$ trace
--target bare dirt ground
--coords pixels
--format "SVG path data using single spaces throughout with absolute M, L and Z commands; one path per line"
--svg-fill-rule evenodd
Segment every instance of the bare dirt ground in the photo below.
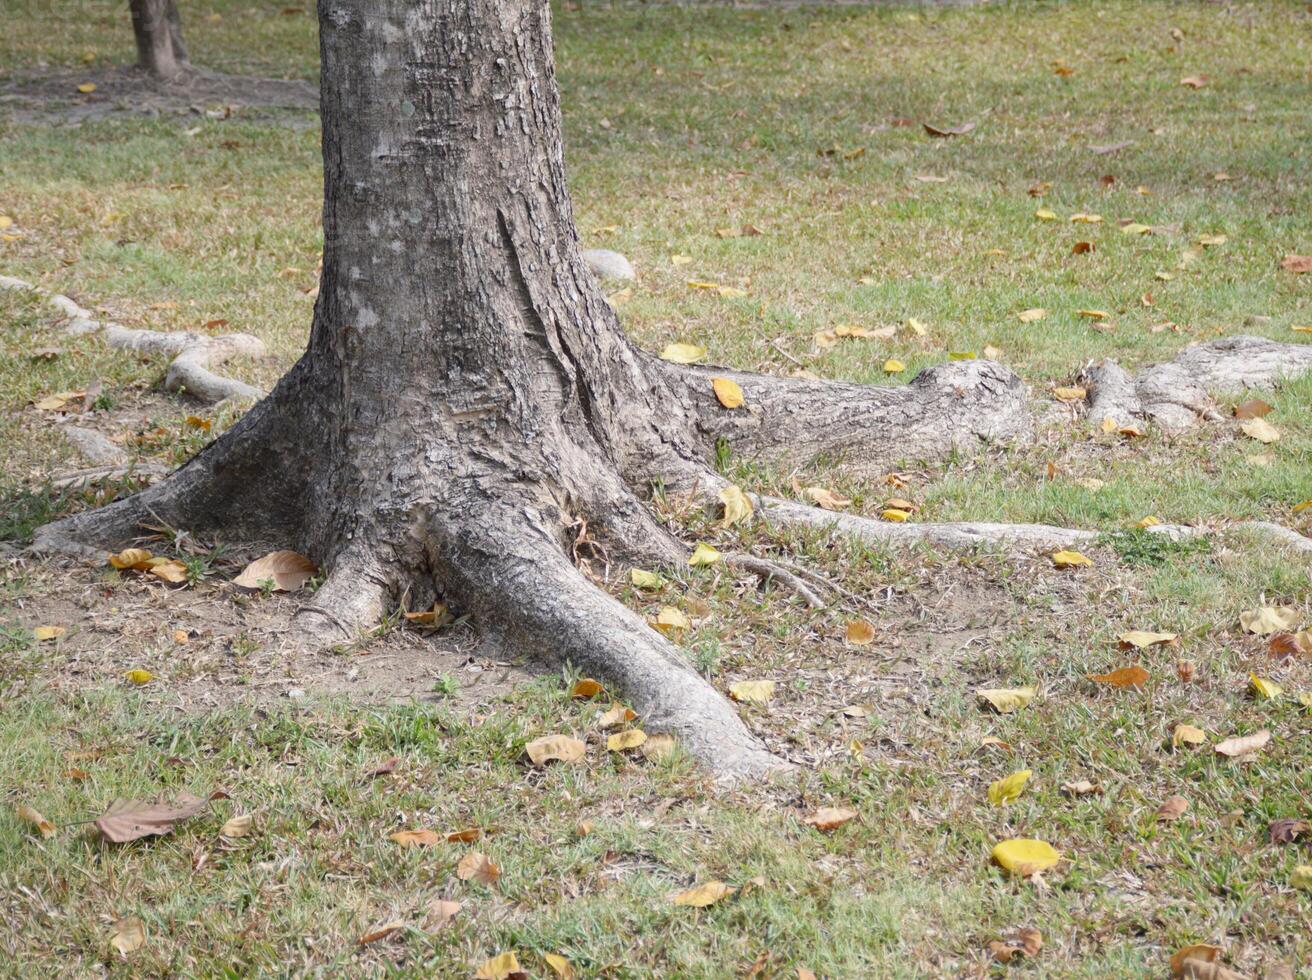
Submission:
M 131 67 L 91 66 L 84 69 L 28 69 L 0 79 L 0 107 L 7 108 L 16 122 L 79 124 L 83 122 L 129 118 L 133 116 L 204 115 L 223 119 L 235 114 L 288 116 L 287 110 L 296 110 L 295 120 L 305 111 L 318 111 L 318 88 L 305 80 L 228 75 L 197 68 L 176 82 L 160 82 Z M 90 93 L 78 90 L 94 84 Z

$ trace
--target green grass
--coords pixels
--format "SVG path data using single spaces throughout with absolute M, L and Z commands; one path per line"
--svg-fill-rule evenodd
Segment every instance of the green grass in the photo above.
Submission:
M 1308 814 L 1311 720 L 1292 697 L 1256 703 L 1245 692 L 1252 671 L 1297 692 L 1312 689 L 1307 660 L 1277 664 L 1236 619 L 1263 601 L 1309 608 L 1307 566 L 1238 535 L 1169 548 L 1131 531 L 1142 517 L 1209 524 L 1254 517 L 1307 528 L 1291 506 L 1312 496 L 1312 379 L 1267 394 L 1282 441 L 1263 448 L 1222 423 L 1129 441 L 1058 423 L 1030 444 L 942 462 L 903 461 L 901 488 L 827 467 L 806 475 L 877 511 L 888 496 L 912 496 L 920 519 L 1049 521 L 1104 531 L 1093 569 L 1062 575 L 1037 559 L 882 552 L 759 527 L 741 534 L 676 511 L 687 537 L 796 554 L 874 605 L 880 642 L 862 650 L 842 643 L 845 612 L 816 616 L 713 570 L 681 571 L 659 595 L 616 592 L 647 615 L 669 601 L 699 613 L 682 645 L 717 685 L 769 676 L 780 683 L 775 703 L 743 711 L 757 731 L 806 763 L 799 785 L 727 794 L 707 785 L 684 758 L 654 765 L 605 753 L 592 705 L 571 701 L 556 676 L 469 708 L 455 676 L 432 680 L 410 705 L 358 706 L 336 699 L 179 712 L 170 696 L 199 666 L 170 653 L 140 690 L 89 670 L 75 641 L 88 637 L 118 669 L 138 664 L 155 624 L 103 627 L 113 609 L 150 586 L 21 560 L 0 575 L 0 884 L 4 970 L 25 975 L 460 975 L 498 950 L 515 949 L 532 976 L 548 975 L 542 953 L 562 952 L 585 977 L 766 975 L 943 976 L 985 969 L 984 943 L 1013 927 L 1037 925 L 1046 947 L 1027 975 L 1106 977 L 1162 973 L 1169 952 L 1189 942 L 1218 942 L 1245 972 L 1312 961 L 1307 897 L 1286 884 L 1308 847 L 1267 844 L 1268 821 Z M 946 10 L 893 7 L 766 11 L 585 4 L 555 12 L 570 173 L 583 241 L 627 253 L 641 274 L 620 316 L 638 343 L 702 342 L 716 362 L 770 370 L 883 383 L 888 356 L 915 370 L 991 344 L 1039 393 L 1101 356 L 1136 366 L 1169 357 L 1187 341 L 1245 331 L 1293 341 L 1290 326 L 1312 323 L 1312 278 L 1279 271 L 1281 255 L 1312 252 L 1312 148 L 1304 136 L 1312 18 L 1303 4 L 1033 3 Z M 37 281 L 132 324 L 174 330 L 220 319 L 266 340 L 272 356 L 233 369 L 251 383 L 270 385 L 304 346 L 320 240 L 318 124 L 294 113 L 144 118 L 70 126 L 0 121 L 0 212 L 16 222 L 0 245 L 0 273 Z M 165 464 L 181 462 L 209 436 L 185 421 L 198 409 L 158 391 L 165 369 L 62 334 L 31 297 L 0 292 L 0 540 L 23 544 L 41 522 L 102 497 L 51 492 L 48 477 L 73 461 L 34 399 L 102 381 L 103 408 L 83 419 Z M 219 70 L 312 79 L 318 71 L 313 19 L 275 4 L 223 0 L 184 9 L 194 59 Z M 0 74 L 43 62 L 72 68 L 130 59 L 131 37 L 120 1 L 18 5 L 0 39 Z M 163 839 L 119 847 L 97 843 L 81 825 L 117 796 L 161 797 L 218 786 L 233 796 Z M 997 839 L 1034 835 L 1051 841 L 1067 858 L 1042 887 L 1007 880 L 987 859 Z M 1251 764 L 1170 748 L 1170 731 L 1187 721 L 1217 739 L 1269 727 L 1274 742 Z M 520 754 L 526 740 L 555 731 L 588 733 L 585 765 L 534 771 Z M 899 324 L 916 317 L 929 333 L 815 349 L 812 335 L 840 323 Z M 386 835 L 407 826 L 447 830 L 497 826 L 486 842 L 402 851 Z M 975 687 L 1038 684 L 1041 694 L 1017 715 L 983 714 Z M 669 894 L 714 877 L 742 890 L 703 912 L 670 905 Z M 107 952 L 110 923 L 124 914 L 146 920 L 149 942 L 123 962 Z M 1145 693 L 1106 691 L 1085 677 L 1138 660 L 1154 675 Z M 455 862 L 477 846 L 504 868 L 496 889 L 456 880 Z M 746 487 L 789 493 L 789 474 L 743 465 L 728 449 L 722 466 Z M 1181 647 L 1120 654 L 1114 637 L 1129 628 L 1177 631 Z M 985 802 L 988 783 L 1022 767 L 1035 770 L 1026 794 L 1004 810 Z M 857 808 L 861 820 L 823 836 L 797 817 L 829 803 Z M 274 656 L 271 644 L 241 634 L 223 654 L 245 670 Z M 57 609 L 79 636 L 37 645 L 29 629 Z M 438 896 L 466 905 L 443 930 L 424 928 L 424 906 Z M 13 815 L 25 802 L 62 826 L 43 841 Z M 686 287 L 689 277 L 746 286 L 746 299 L 724 299 Z M 934 141 L 919 121 L 979 123 L 970 136 Z M 1174 792 L 1192 801 L 1185 819 L 1161 825 L 1151 815 Z M 1180 226 L 1175 234 L 1125 238 L 1117 220 Z M 222 818 L 254 813 L 251 837 L 219 840 Z M 360 948 L 361 934 L 398 918 L 403 934 Z M 1087 777 L 1103 794 L 1069 801 L 1060 784 Z M 402 758 L 396 777 L 364 781 L 363 773 L 391 755 Z M 1077 309 L 1109 310 L 1113 332 L 1092 331 Z M 760 237 L 717 238 L 716 228 L 759 225 Z M 1014 314 L 1039 305 L 1050 315 L 1025 325 Z M 1100 225 L 1069 224 L 1072 212 L 1101 213 Z M 1178 660 L 1194 661 L 1196 681 L 1176 680 Z M 1226 234 L 1226 244 L 1197 250 L 1200 234 Z M 1087 148 L 1124 140 L 1134 145 L 1106 156 Z M 1011 744 L 1009 753 L 979 747 L 986 734 Z M 55 361 L 29 359 L 43 345 L 63 348 Z M 161 597 L 159 627 L 182 614 Z

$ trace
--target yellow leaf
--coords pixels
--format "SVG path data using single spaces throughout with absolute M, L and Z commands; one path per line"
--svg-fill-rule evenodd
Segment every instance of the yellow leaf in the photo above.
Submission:
M 525 975 L 520 966 L 515 953 L 511 951 L 501 953 L 485 961 L 478 969 L 474 975 L 474 980 L 510 980 L 514 977 Z
M 199 429 L 203 431 L 209 431 L 212 427 L 212 421 L 196 415 L 188 415 L 185 420 L 185 424 L 189 427 Z
M 887 521 L 896 522 L 904 522 L 908 521 L 911 515 L 908 511 L 897 508 L 888 508 L 881 512 L 881 518 Z
M 0 214 L 0 229 L 6 229 L 12 226 L 14 223 L 13 219 L 7 215 Z
M 454 621 L 446 604 L 441 602 L 434 602 L 432 608 L 428 610 L 406 612 L 402 613 L 405 619 L 421 627 L 441 627 Z
M 1032 775 L 1032 770 L 1027 769 L 1018 771 L 992 783 L 988 789 L 988 799 L 995 805 L 1002 805 L 1015 801 L 1022 794 L 1024 787 Z
M 651 761 L 660 760 L 670 755 L 674 750 L 676 746 L 675 738 L 668 734 L 656 734 L 647 737 L 641 747 L 641 752 L 644 758 Z
M 726 286 L 720 286 L 717 290 L 718 295 L 724 298 L 740 298 L 748 295 L 747 290 L 738 287 Z
M 1177 724 L 1174 729 L 1172 735 L 1172 746 L 1178 748 L 1184 745 L 1200 745 L 1206 743 L 1206 736 L 1203 730 L 1195 726 L 1184 724 Z
M 1259 417 L 1247 420 L 1240 424 L 1240 428 L 1243 433 L 1251 438 L 1264 444 L 1269 444 L 1279 441 L 1280 437 L 1279 431 L 1264 419 Z
M 1109 312 L 1098 309 L 1081 309 L 1076 311 L 1078 316 L 1089 319 L 1106 320 L 1112 315 Z
M 603 685 L 593 678 L 583 678 L 575 682 L 571 689 L 571 697 L 578 699 L 588 699 L 594 697 L 604 690 Z
M 125 679 L 134 685 L 141 686 L 149 683 L 154 679 L 154 675 L 148 670 L 138 668 L 129 670 L 125 674 Z
M 1073 223 L 1083 223 L 1092 224 L 1101 223 L 1103 219 L 1101 215 L 1089 213 L 1077 213 L 1072 215 L 1069 220 Z
M 628 302 L 633 297 L 633 291 L 632 287 L 625 287 L 614 292 L 606 296 L 606 300 L 612 307 L 617 308 Z
M 67 631 L 66 627 L 55 625 L 41 625 L 33 628 L 33 633 L 34 639 L 38 642 L 44 642 L 57 639 L 65 635 Z
M 86 82 L 77 85 L 76 87 L 78 92 L 85 94 L 93 93 L 97 88 L 96 83 Z
M 883 363 L 883 371 L 888 374 L 897 374 L 906 370 L 905 364 L 899 360 L 890 358 Z
M 1137 688 L 1145 686 L 1150 678 L 1148 671 L 1137 665 L 1120 668 L 1104 674 L 1092 674 L 1086 675 L 1090 680 L 1123 689 L 1133 687 Z
M 1312 500 L 1305 500 L 1295 505 L 1291 510 L 1291 514 L 1298 514 L 1304 511 L 1312 508 Z
M 17 808 L 17 815 L 20 820 L 31 825 L 36 828 L 43 838 L 50 838 L 56 835 L 56 827 L 38 811 L 32 807 L 20 804 Z
M 1162 524 L 1161 519 L 1152 515 L 1148 515 L 1136 522 L 1136 528 L 1144 529 Z
M 1295 325 L 1290 328 L 1292 332 L 1299 333 L 1305 333 L 1312 334 L 1312 325 Z
M 1118 635 L 1118 640 L 1122 649 L 1128 649 L 1132 648 L 1143 649 L 1158 645 L 1166 645 L 1173 644 L 1179 639 L 1177 634 L 1166 632 L 1162 633 L 1133 630 Z
M 1289 881 L 1290 886 L 1296 889 L 1312 892 L 1312 865 L 1305 864 L 1296 866 L 1291 873 Z
M 1028 323 L 1035 322 L 1043 319 L 1047 314 L 1047 310 L 1043 308 L 1033 308 L 1022 311 L 1016 315 L 1021 322 Z
M 646 735 L 641 729 L 630 729 L 609 736 L 607 740 L 607 749 L 612 752 L 621 752 L 642 746 L 648 740 Z
M 576 972 L 567 958 L 562 955 L 554 953 L 544 953 L 543 958 L 555 974 L 561 980 L 575 980 Z
M 950 351 L 948 354 L 949 361 L 955 361 L 972 360 L 977 357 L 973 351 Z
M 388 838 L 404 848 L 435 845 L 443 840 L 441 835 L 430 829 L 421 829 L 419 830 L 403 830 L 390 834 Z
M 168 559 L 151 565 L 148 571 L 152 575 L 172 584 L 186 583 L 188 579 L 188 569 L 182 562 L 172 559 Z
M 1250 673 L 1250 686 L 1255 696 L 1260 700 L 1269 700 L 1277 698 L 1283 693 L 1282 687 L 1274 682 L 1267 680 Z
M 1258 635 L 1268 635 L 1275 632 L 1289 631 L 1300 621 L 1300 613 L 1296 608 L 1263 606 L 1257 609 L 1241 612 L 1240 623 L 1245 631 Z
M 671 264 L 677 266 L 681 266 L 689 264 L 693 261 L 692 257 L 684 254 L 672 254 L 670 257 Z
M 1056 221 L 1058 218 L 1057 214 L 1048 208 L 1040 208 L 1034 213 L 1034 217 L 1039 220 L 1046 221 Z
M 1051 560 L 1056 568 L 1070 568 L 1086 566 L 1092 566 L 1093 562 L 1081 553 L 1071 550 L 1060 550 L 1052 555 Z
M 667 605 L 661 607 L 655 620 L 655 627 L 660 631 L 668 636 L 688 629 L 691 625 L 689 618 L 682 611 L 675 607 Z
M 240 814 L 230 818 L 221 826 L 220 835 L 224 837 L 235 838 L 247 836 L 253 828 L 254 818 L 252 814 Z
M 1165 271 L 1159 271 L 1155 273 L 1155 279 L 1166 282 L 1172 281 L 1175 277 L 1173 273 Z
M 753 505 L 749 497 L 736 485 L 731 485 L 723 488 L 719 491 L 719 498 L 724 508 L 723 526 L 727 527 L 750 518 L 753 512 Z
M 870 644 L 875 640 L 876 634 L 874 626 L 866 620 L 862 619 L 848 621 L 846 628 L 846 641 L 852 645 L 862 646 Z
M 697 363 L 706 356 L 706 348 L 694 344 L 677 342 L 668 344 L 660 354 L 660 358 L 669 362 L 679 364 L 690 364 Z
M 687 280 L 686 283 L 690 288 L 701 290 L 718 290 L 721 286 L 717 283 L 698 280 Z
M 1197 244 L 1206 247 L 1218 246 L 1226 243 L 1228 239 L 1226 235 L 1222 234 L 1206 234 L 1199 236 L 1196 240 Z
M 747 703 L 764 704 L 769 702 L 774 696 L 775 684 L 774 680 L 760 680 L 756 681 L 741 681 L 733 683 L 729 688 L 729 695 L 733 700 Z
M 541 767 L 552 761 L 558 761 L 566 764 L 575 762 L 583 758 L 586 751 L 585 744 L 580 740 L 564 735 L 550 735 L 533 740 L 525 745 L 525 751 L 534 765 Z
M 112 928 L 109 941 L 110 945 L 115 951 L 124 956 L 141 948 L 146 943 L 146 934 L 144 922 L 138 917 L 133 916 L 120 919 L 115 922 Z
M 803 489 L 803 495 L 822 509 L 833 511 L 841 510 L 851 505 L 851 499 L 842 496 L 822 487 L 814 486 Z
M 108 562 L 113 568 L 121 570 L 130 569 L 143 570 L 148 567 L 147 563 L 153 558 L 152 553 L 145 549 L 133 548 L 109 555 Z
M 713 547 L 703 542 L 699 542 L 695 547 L 692 554 L 688 560 L 689 565 L 695 567 L 704 567 L 718 563 L 721 559 L 721 554 Z
M 976 693 L 978 697 L 988 702 L 1000 713 L 1011 713 L 1029 704 L 1036 692 L 1036 687 L 1022 687 L 1010 689 L 979 689 Z
M 1151 231 L 1151 226 L 1145 225 L 1140 223 L 1132 222 L 1121 226 L 1120 231 L 1123 235 L 1138 236 L 1146 234 Z
M 1060 861 L 1060 855 L 1052 846 L 1042 840 L 1021 838 L 1005 840 L 995 845 L 992 851 L 992 859 L 1005 869 L 1014 874 L 1026 877 L 1054 866 Z
M 645 590 L 659 590 L 666 582 L 659 573 L 634 568 L 630 572 L 630 580 L 635 587 Z
M 720 404 L 727 409 L 738 409 L 744 404 L 744 397 L 741 387 L 731 379 L 723 377 L 714 377 L 712 381 L 713 391 Z
M 1084 387 L 1073 386 L 1071 387 L 1058 387 L 1053 389 L 1054 397 L 1059 401 L 1066 403 L 1076 403 L 1083 402 L 1087 396 L 1087 391 Z
M 708 906 L 734 893 L 735 889 L 718 880 L 713 880 L 680 893 L 673 897 L 674 904 L 701 908 Z
M 598 726 L 604 728 L 610 728 L 619 726 L 633 720 L 637 717 L 635 712 L 630 708 L 620 703 L 616 702 L 598 718 Z

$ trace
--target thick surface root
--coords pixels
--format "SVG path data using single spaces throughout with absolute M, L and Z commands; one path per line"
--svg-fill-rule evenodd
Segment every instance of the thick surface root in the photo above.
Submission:
M 1099 425 L 1108 418 L 1121 425 L 1139 420 L 1151 422 L 1173 432 L 1192 426 L 1202 419 L 1222 419 L 1212 392 L 1239 392 L 1249 389 L 1267 389 L 1312 370 L 1312 345 L 1280 343 L 1252 336 L 1238 336 L 1185 347 L 1173 360 L 1147 368 L 1134 377 L 1110 359 L 1096 363 L 1083 370 L 1079 380 L 1088 392 L 1087 411 L 1090 420 Z
M 378 565 L 352 552 L 338 556 L 331 573 L 309 601 L 303 604 L 294 617 L 294 623 L 304 632 L 297 640 L 298 645 L 318 647 L 353 641 L 381 623 L 392 602 L 392 585 Z
M 65 295 L 51 293 L 20 279 L 0 275 L 0 288 L 30 291 L 42 295 L 67 318 L 66 331 L 74 336 L 97 332 L 110 347 L 144 353 L 173 355 L 165 380 L 166 390 L 185 393 L 208 404 L 228 399 L 256 400 L 265 394 L 261 389 L 215 373 L 211 368 L 235 356 L 262 356 L 265 352 L 264 344 L 257 338 L 243 333 L 209 336 L 189 331 L 161 332 L 128 328 L 111 321 L 96 320 L 90 312 Z

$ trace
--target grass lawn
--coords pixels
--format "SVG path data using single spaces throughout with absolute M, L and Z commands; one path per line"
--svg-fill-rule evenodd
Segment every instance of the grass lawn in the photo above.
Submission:
M 342 682 L 325 688 L 280 657 L 290 599 L 235 596 L 225 582 L 245 556 L 205 542 L 188 588 L 0 554 L 0 911 L 0 971 L 26 976 L 469 975 L 492 954 L 513 949 L 531 977 L 552 976 L 545 954 L 564 955 L 580 976 L 945 976 L 1010 972 L 1065 977 L 1164 976 L 1171 951 L 1211 942 L 1244 974 L 1312 962 L 1312 895 L 1288 884 L 1310 842 L 1270 843 L 1271 820 L 1312 817 L 1312 718 L 1295 695 L 1312 690 L 1312 660 L 1280 660 L 1238 624 L 1242 610 L 1289 605 L 1312 627 L 1307 562 L 1231 532 L 1188 546 L 1158 542 L 1132 530 L 1142 517 L 1211 525 L 1252 517 L 1310 531 L 1312 487 L 1312 377 L 1264 393 L 1282 440 L 1259 446 L 1227 421 L 1129 441 L 1073 420 L 1046 425 L 1035 443 L 942 462 L 905 459 L 894 478 L 856 480 L 836 465 L 800 474 L 876 514 L 890 495 L 914 499 L 917 520 L 1041 520 L 1105 531 L 1091 568 L 1059 573 L 1044 556 L 881 551 L 769 527 L 727 530 L 663 501 L 685 539 L 792 556 L 852 590 L 844 607 L 815 614 L 782 592 L 713 568 L 671 571 L 660 593 L 637 592 L 616 574 L 608 587 L 646 614 L 670 602 L 694 616 L 682 645 L 713 683 L 775 679 L 774 700 L 742 708 L 750 727 L 803 768 L 797 782 L 721 791 L 680 754 L 656 761 L 608 752 L 598 718 L 610 701 L 571 699 L 572 674 L 507 668 L 464 623 L 427 638 L 396 623 L 318 666 Z M 613 300 L 637 343 L 698 342 L 717 364 L 894 385 L 955 353 L 995 349 L 1041 396 L 1097 357 L 1136 367 L 1169 358 L 1188 341 L 1246 332 L 1296 342 L 1312 320 L 1312 277 L 1280 270 L 1283 255 L 1312 253 L 1312 143 L 1307 138 L 1312 16 L 1304 2 L 1245 5 L 1135 2 L 749 10 L 583 3 L 554 11 L 569 165 L 583 243 L 625 252 L 640 279 Z M 231 365 L 241 379 L 268 387 L 304 348 L 321 239 L 318 120 L 303 111 L 98 112 L 75 126 L 80 110 L 114 105 L 111 85 L 84 97 L 75 84 L 131 57 L 130 26 L 121 0 L 17 4 L 0 39 L 0 75 L 57 74 L 61 106 L 0 105 L 0 271 L 61 291 L 130 325 L 182 330 L 220 319 L 267 342 L 269 357 Z M 166 366 L 63 334 L 44 305 L 0 290 L 0 544 L 23 545 L 37 524 L 114 491 L 55 492 L 49 478 L 76 463 L 39 397 L 101 381 L 103 392 L 83 420 L 151 460 L 174 466 L 233 420 L 159 390 Z M 313 16 L 280 2 L 205 0 L 182 5 L 192 58 L 220 72 L 315 80 L 318 59 Z M 162 798 L 221 787 L 230 795 L 165 837 L 115 847 L 82 827 L 116 797 Z M 1042 837 L 1064 857 L 1038 880 L 1011 879 L 988 856 L 1007 837 Z M 527 741 L 560 731 L 586 739 L 586 762 L 538 770 L 523 759 Z M 1044 933 L 1038 958 L 991 966 L 986 943 L 1024 925 Z M 747 466 L 729 454 L 722 464 L 744 488 L 792 495 L 790 473 Z M 1036 685 L 1029 707 L 1001 716 L 980 708 L 976 688 Z M 415 829 L 486 831 L 480 840 L 403 849 L 388 834 Z M 672 904 L 670 895 L 714 878 L 739 890 L 703 910 Z M 894 338 L 816 345 L 815 334 L 845 324 L 899 328 Z M 1116 690 L 1085 678 L 1136 662 L 1153 675 L 1145 690 Z M 1244 762 L 1214 754 L 1213 743 L 1267 729 L 1272 743 Z M 1115 637 L 1128 629 L 1173 631 L 1179 644 L 1121 653 Z M 991 806 L 988 784 L 1022 768 L 1034 774 L 1016 803 Z M 502 868 L 495 885 L 459 878 L 456 865 L 479 850 Z M 852 807 L 860 817 L 827 834 L 802 822 L 819 806 Z M 141 918 L 147 940 L 124 957 L 109 942 L 122 918 Z M 60 826 L 48 840 L 15 815 L 28 804 Z M 1207 745 L 1173 748 L 1176 724 L 1203 728 Z M 846 643 L 847 620 L 872 621 L 874 644 Z M 920 124 L 977 124 L 967 135 L 931 139 Z M 1255 700 L 1249 673 L 1280 683 L 1283 697 Z M 223 821 L 251 813 L 250 835 L 221 837 Z M 1178 821 L 1154 816 L 1172 794 L 1190 802 Z M 689 287 L 689 279 L 739 287 L 745 297 Z M 439 899 L 462 903 L 449 923 L 430 913 Z M 1083 779 L 1102 792 L 1072 797 L 1061 786 Z M 68 627 L 51 643 L 33 638 L 42 623 Z M 395 665 L 412 654 L 425 665 L 419 680 Z M 155 675 L 139 688 L 122 680 L 135 667 Z M 365 945 L 360 937 L 396 921 L 405 925 Z M 1151 235 L 1122 234 L 1126 219 L 1154 227 Z M 356 681 L 387 676 L 366 698 Z

